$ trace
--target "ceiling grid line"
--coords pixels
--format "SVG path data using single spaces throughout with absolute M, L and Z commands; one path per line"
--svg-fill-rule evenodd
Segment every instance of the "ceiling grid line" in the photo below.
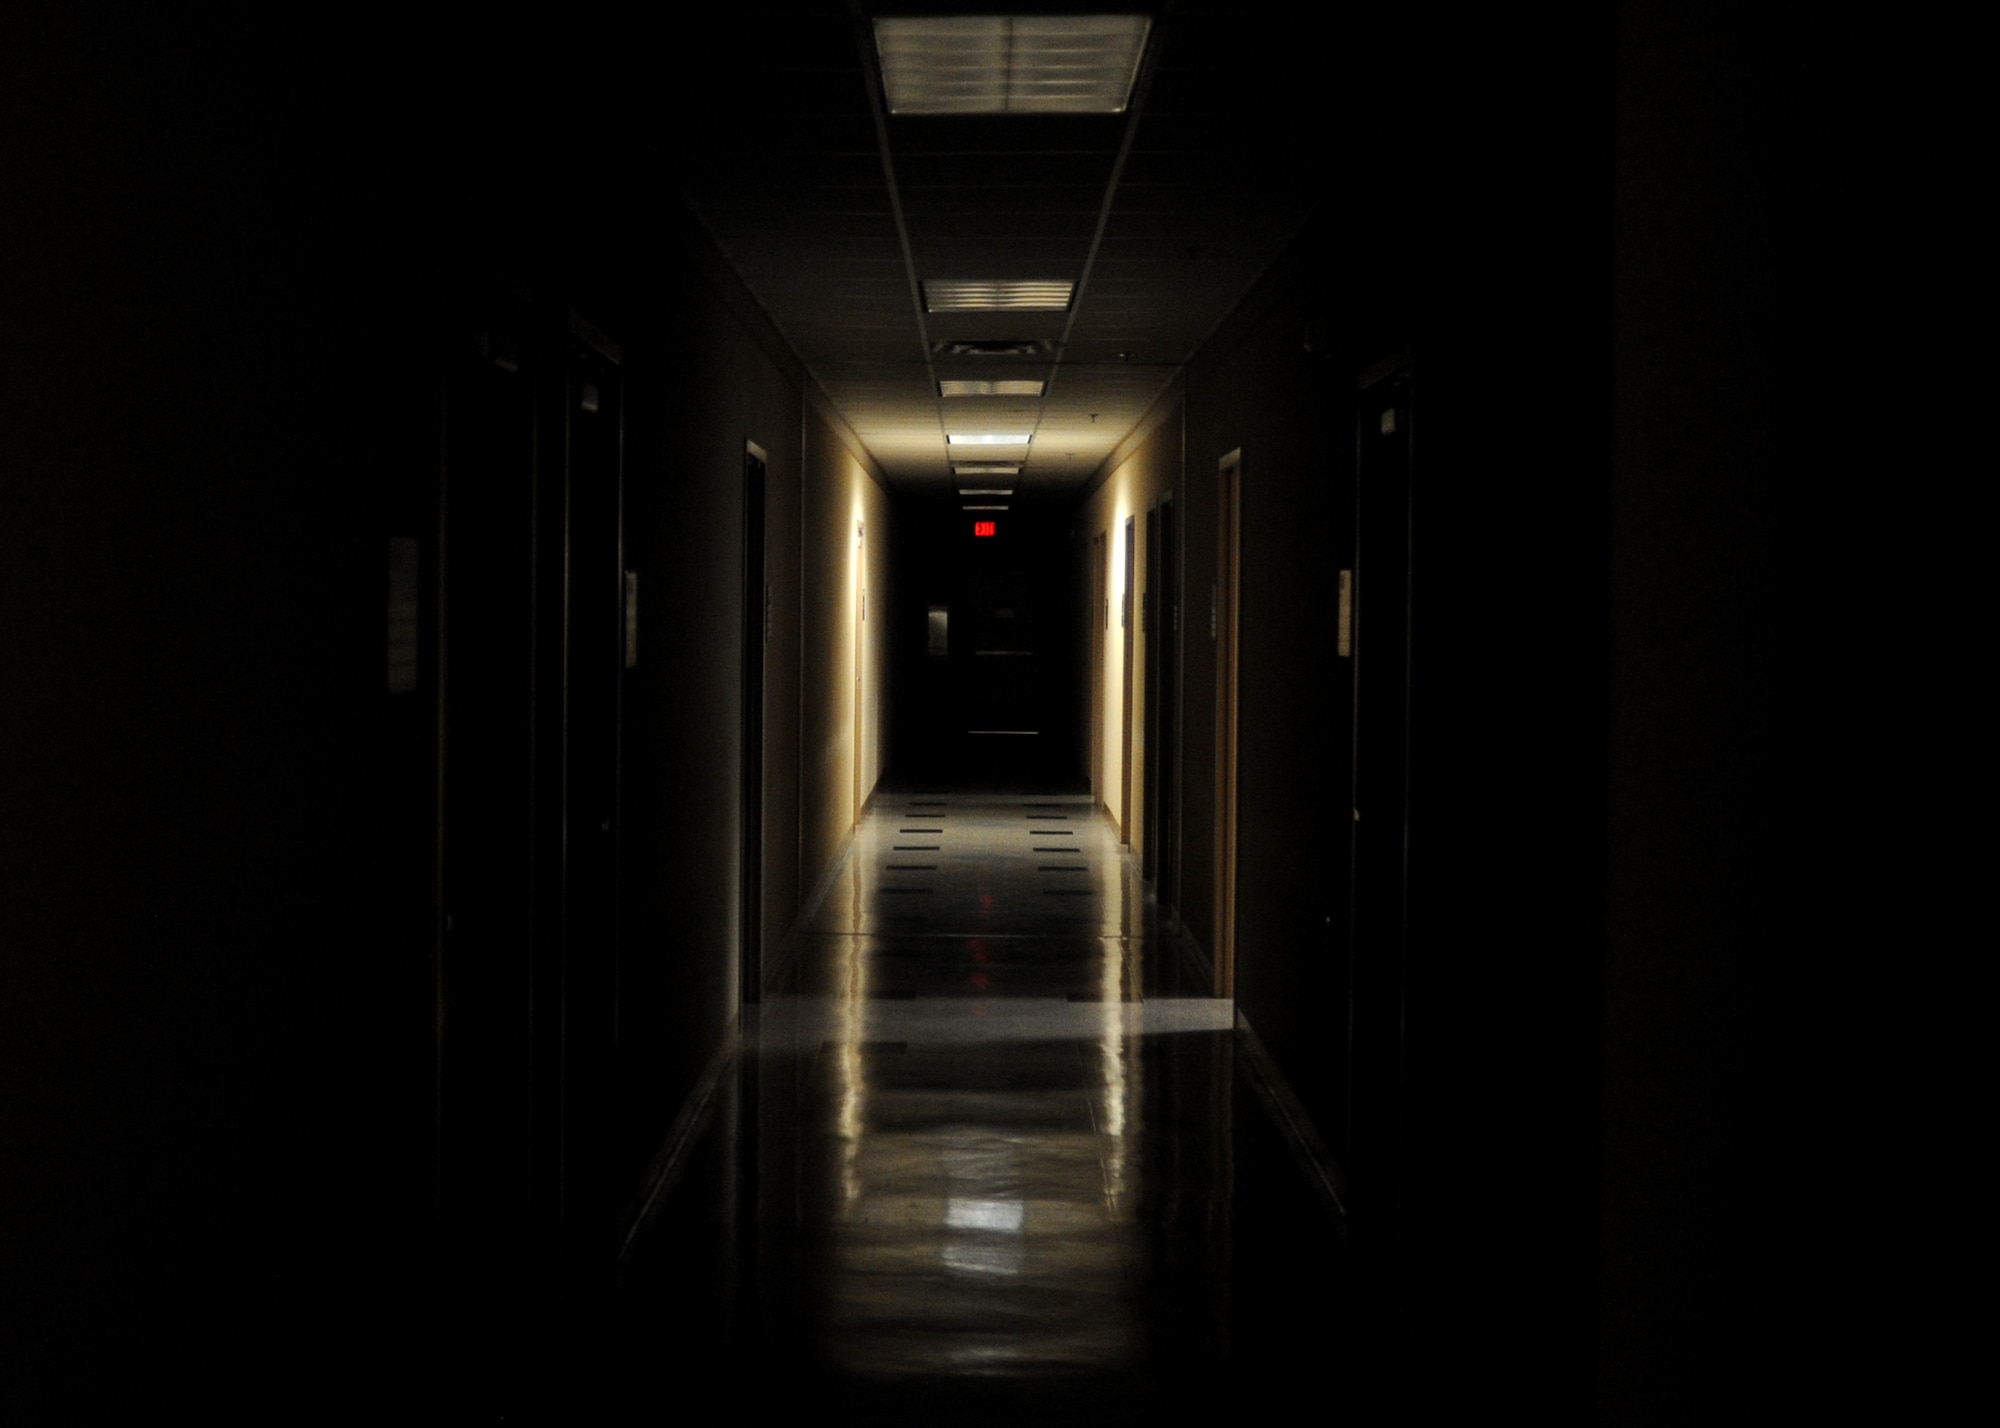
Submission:
M 1044 397 L 1044 411 L 1062 373 L 1063 359 L 1110 221 L 1113 205 L 1141 122 L 1167 21 L 1175 6 L 1171 0 L 1162 7 L 1147 40 L 1128 106 L 1125 127 L 1106 187 L 1088 252 L 1077 280 L 1074 296 L 1056 350 L 1056 360 Z
M 865 77 L 869 110 L 874 129 L 889 203 L 903 259 L 906 279 L 927 379 L 935 390 L 936 376 L 919 277 L 891 149 L 881 73 L 873 41 L 873 20 L 856 0 L 851 0 L 850 10 L 855 22 L 855 39 Z M 942 411 L 937 412 L 940 437 L 944 436 Z
M 726 22 L 740 53 L 771 56 L 743 110 L 722 123 L 668 88 L 647 118 L 691 208 L 897 492 L 942 500 L 955 494 L 954 458 L 1017 461 L 1023 500 L 1068 501 L 1080 494 L 1316 207 L 1327 201 L 1314 151 L 1285 139 L 1301 131 L 1295 116 L 1324 99 L 1298 84 L 1309 29 L 1301 17 L 1254 0 L 1029 0 L 1021 8 L 1042 20 L 1063 18 L 1080 38 L 1117 26 L 1096 24 L 1111 11 L 1148 20 L 1118 61 L 1103 63 L 1078 38 L 1076 60 L 1097 79 L 1124 66 L 1130 88 L 1065 109 L 1068 78 L 1053 72 L 1041 90 L 1005 73 L 986 38 L 962 45 L 941 25 L 932 56 L 904 35 L 896 52 L 878 49 L 878 21 L 914 16 L 975 17 L 996 33 L 1008 7 L 979 0 L 734 0 Z M 965 56 L 978 72 L 936 80 L 941 109 L 897 96 L 895 65 Z M 949 436 L 1015 433 L 1030 439 L 1005 451 L 951 444 Z M 1067 64 L 1069 39 L 1045 26 L 1031 48 Z M 1074 280 L 1064 303 L 1033 285 Z

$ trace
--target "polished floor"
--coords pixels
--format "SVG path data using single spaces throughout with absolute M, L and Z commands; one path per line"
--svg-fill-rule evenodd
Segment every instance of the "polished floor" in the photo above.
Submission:
M 695 1358 L 733 1373 L 739 1409 L 781 1408 L 846 1423 L 1164 1423 L 1203 1403 L 1328 1408 L 1346 1375 L 1348 1278 L 1337 1212 L 1272 1115 L 1274 1089 L 1170 925 L 1164 927 L 1111 823 L 1082 795 L 894 789 L 877 795 L 841 866 L 789 952 L 786 974 L 748 1020 L 743 1048 L 673 1181 L 656 1198 L 626 1250 L 620 1295 L 621 1355 L 635 1372 Z

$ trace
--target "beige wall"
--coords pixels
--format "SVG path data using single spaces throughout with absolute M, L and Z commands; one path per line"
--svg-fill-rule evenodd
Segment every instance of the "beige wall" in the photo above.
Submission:
M 1179 466 L 1178 428 L 1172 422 L 1162 426 L 1117 465 L 1086 501 L 1079 518 L 1084 558 L 1093 563 L 1083 587 L 1097 592 L 1084 645 L 1091 662 L 1086 682 L 1090 734 L 1088 756 L 1092 791 L 1119 826 L 1124 840 L 1138 847 L 1144 838 L 1140 791 L 1144 786 L 1145 652 L 1140 622 L 1141 594 L 1146 588 L 1145 515 L 1178 484 Z M 1128 519 L 1133 521 L 1133 570 L 1125 569 L 1125 530 Z M 1132 645 L 1132 686 L 1129 701 L 1125 691 L 1126 644 Z M 1104 546 L 1102 587 L 1097 569 L 1099 540 Z M 1130 621 L 1122 617 L 1128 588 L 1132 595 Z M 1130 733 L 1130 770 L 1126 770 L 1128 729 Z
M 854 814 L 857 818 L 885 772 L 889 747 L 890 685 L 893 670 L 889 613 L 893 608 L 890 550 L 890 505 L 886 489 L 865 469 L 857 467 L 853 487 L 855 508 L 865 529 L 862 564 L 857 576 L 867 590 L 862 642 L 865 654 L 861 675 L 862 726 L 853 741 L 860 762 Z
M 765 579 L 768 587 L 770 615 L 765 638 L 761 913 L 762 959 L 767 970 L 774 965 L 808 887 L 799 860 L 801 803 L 799 718 L 801 711 L 800 687 L 801 469 L 797 424 L 792 422 L 781 445 L 768 449 L 765 524 Z M 751 610 L 748 617 L 758 619 L 762 612 Z
M 800 770 L 799 868 L 801 891 L 809 892 L 833 860 L 883 771 L 888 700 L 888 497 L 877 476 L 828 417 L 809 404 L 805 416 L 805 478 L 800 535 L 801 581 Z

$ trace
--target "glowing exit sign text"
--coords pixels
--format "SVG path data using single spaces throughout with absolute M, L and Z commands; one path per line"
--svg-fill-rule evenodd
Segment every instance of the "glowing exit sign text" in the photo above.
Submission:
M 994 537 L 997 532 L 997 523 L 992 520 L 979 520 L 974 522 L 973 531 L 975 537 Z

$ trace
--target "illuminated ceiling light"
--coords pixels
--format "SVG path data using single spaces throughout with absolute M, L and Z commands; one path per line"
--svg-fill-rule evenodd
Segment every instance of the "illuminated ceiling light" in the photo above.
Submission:
M 939 379 L 939 392 L 941 397 L 1015 396 L 1022 397 L 1041 397 L 1047 382 L 1038 379 L 998 380 Z
M 956 476 L 1017 476 L 1020 471 L 1020 463 L 969 463 L 967 464 L 954 464 L 953 471 Z
M 961 488 L 957 493 L 962 497 L 1010 497 L 1013 493 L 1013 488 Z
M 1064 311 L 1069 308 L 1074 292 L 1074 283 L 1066 280 L 964 280 L 930 279 L 921 283 L 927 313 L 1005 311 Z
M 947 445 L 972 446 L 1025 446 L 1031 442 L 1031 433 L 989 433 L 951 434 L 947 433 Z
M 967 511 L 1004 511 L 1010 508 L 1007 503 L 997 503 L 995 504 L 964 504 L 963 509 Z
M 874 26 L 889 113 L 900 115 L 1079 113 L 1118 114 L 1127 108 L 1151 21 L 1142 14 L 1097 15 L 876 17 Z

